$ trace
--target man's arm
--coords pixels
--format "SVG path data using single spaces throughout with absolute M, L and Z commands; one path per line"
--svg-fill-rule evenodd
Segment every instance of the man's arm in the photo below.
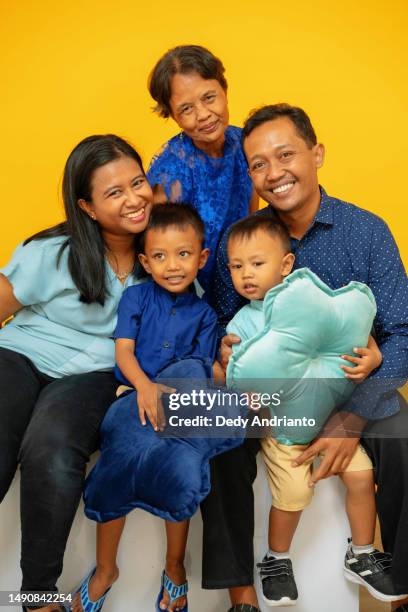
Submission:
M 380 419 L 394 414 L 398 409 L 394 392 L 406 382 L 408 375 L 408 279 L 396 243 L 388 227 L 381 219 L 376 218 L 370 243 L 368 284 L 376 298 L 377 306 L 377 315 L 374 323 L 377 341 L 383 357 L 382 363 L 367 380 L 357 388 L 343 409 L 367 419 Z
M 360 435 L 368 420 L 382 419 L 395 413 L 398 402 L 394 392 L 405 383 L 408 375 L 408 280 L 394 238 L 385 223 L 377 218 L 369 250 L 369 267 L 368 284 L 373 292 L 377 303 L 377 313 L 375 324 L 377 339 L 383 358 L 381 366 L 363 383 L 356 388 L 350 400 L 342 407 L 342 411 L 330 418 L 321 434 L 296 461 L 298 465 L 322 452 L 324 457 L 319 467 L 313 474 L 313 483 L 344 470 L 354 454 Z

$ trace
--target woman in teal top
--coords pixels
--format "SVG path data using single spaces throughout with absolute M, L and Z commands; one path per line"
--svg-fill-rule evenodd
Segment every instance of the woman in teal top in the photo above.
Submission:
M 115 398 L 114 351 L 113 332 L 115 328 L 117 307 L 124 288 L 139 282 L 136 257 L 137 235 L 145 229 L 154 197 L 145 176 L 140 156 L 127 142 L 115 135 L 89 137 L 78 144 L 69 157 L 64 171 L 63 188 L 66 221 L 27 240 L 17 248 L 9 264 L 0 271 L 0 322 L 13 315 L 13 319 L 0 330 L 0 501 L 5 496 L 19 462 L 21 466 L 22 586 L 23 591 L 57 591 L 56 583 L 61 573 L 66 542 L 81 494 L 86 463 L 98 444 L 98 429 L 107 409 Z M 46 605 L 36 608 L 47 612 L 60 608 Z

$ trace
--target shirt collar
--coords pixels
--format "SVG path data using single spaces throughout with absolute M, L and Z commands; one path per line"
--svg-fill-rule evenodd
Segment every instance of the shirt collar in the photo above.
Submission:
M 333 225 L 334 221 L 334 213 L 333 209 L 334 205 L 333 199 L 329 196 L 328 196 L 323 187 L 319 186 L 320 191 L 321 195 L 320 204 L 318 211 L 311 225 L 311 228 L 316 222 L 328 225 Z M 271 211 L 276 214 L 271 204 L 264 209 L 260 209 L 267 211 L 267 210 Z
M 314 220 L 313 224 L 317 222 L 327 225 L 333 225 L 334 221 L 333 206 L 334 206 L 333 199 L 328 196 L 323 187 L 319 186 L 321 195 L 320 205 L 317 213 Z
M 249 305 L 249 306 L 255 310 L 263 310 L 263 308 L 264 300 L 250 300 Z
M 174 306 L 180 306 L 192 304 L 197 298 L 194 288 L 193 289 L 181 294 L 173 294 L 159 285 L 153 281 L 151 281 L 154 285 L 155 291 L 166 300 Z

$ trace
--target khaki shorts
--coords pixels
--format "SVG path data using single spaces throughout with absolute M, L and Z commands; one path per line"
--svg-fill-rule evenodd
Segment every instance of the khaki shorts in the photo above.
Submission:
M 266 468 L 274 506 L 279 509 L 289 511 L 298 511 L 304 509 L 311 501 L 314 489 L 308 485 L 313 466 L 313 459 L 297 467 L 292 467 L 291 462 L 297 458 L 309 445 L 287 445 L 279 444 L 274 438 L 266 438 L 261 440 L 262 452 Z M 352 459 L 345 472 L 369 470 L 373 469 L 371 461 L 361 445 L 359 444 Z

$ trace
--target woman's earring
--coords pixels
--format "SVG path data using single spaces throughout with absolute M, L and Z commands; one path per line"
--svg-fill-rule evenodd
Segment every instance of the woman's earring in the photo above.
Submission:
M 96 215 L 93 213 L 90 214 L 90 215 L 92 219 L 92 220 L 96 220 Z

